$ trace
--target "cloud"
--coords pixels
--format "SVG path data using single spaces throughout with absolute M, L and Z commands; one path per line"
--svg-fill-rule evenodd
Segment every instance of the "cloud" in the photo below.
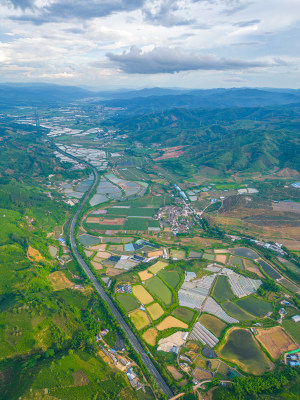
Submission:
M 59 0 L 53 2 L 46 6 L 39 8 L 34 7 L 34 13 L 29 13 L 18 16 L 12 17 L 13 20 L 28 21 L 38 25 L 49 22 L 60 22 L 66 20 L 86 20 L 99 17 L 104 17 L 120 12 L 129 12 L 141 8 L 144 4 L 145 0 L 132 0 L 128 1 L 124 0 L 76 0 L 76 3 L 72 0 Z M 10 0 L 11 4 L 20 3 L 24 2 L 29 4 L 31 0 Z
M 270 61 L 266 62 L 260 61 L 248 61 L 236 59 L 218 58 L 212 55 L 187 53 L 180 48 L 157 47 L 148 52 L 144 52 L 135 46 L 132 46 L 129 51 L 121 54 L 108 53 L 107 56 L 112 62 L 116 64 L 125 72 L 131 74 L 144 74 L 173 73 L 182 71 L 201 70 L 214 70 L 218 71 L 229 70 L 240 70 L 252 68 L 260 68 L 273 65 Z M 274 62 L 277 65 L 279 61 Z
M 18 9 L 26 10 L 27 9 L 33 9 L 34 7 L 34 0 L 0 0 L 0 4 L 7 4 L 12 6 L 13 8 Z
M 183 25 L 189 25 L 195 22 L 195 20 L 187 18 L 181 15 L 175 13 L 181 9 L 178 0 L 164 0 L 151 6 L 145 7 L 143 10 L 144 17 L 146 21 L 154 25 L 162 25 L 168 27 Z
M 259 24 L 261 22 L 260 19 L 252 19 L 254 20 L 247 21 L 243 21 L 235 23 L 234 26 L 243 27 L 247 27 Z

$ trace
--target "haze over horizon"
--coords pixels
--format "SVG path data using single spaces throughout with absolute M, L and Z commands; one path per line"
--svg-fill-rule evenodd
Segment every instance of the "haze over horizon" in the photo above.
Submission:
M 128 2 L 123 0 L 99 1 L 78 0 L 75 5 L 69 0 L 0 0 L 0 60 L 1 82 L 44 82 L 85 87 L 103 90 L 129 88 L 136 89 L 153 86 L 186 88 L 245 87 L 299 88 L 299 29 L 300 9 L 298 0 L 288 0 L 284 3 L 278 0 L 257 1 L 233 0 L 220 1 L 174 0 L 159 0 L 155 1 L 139 0 Z

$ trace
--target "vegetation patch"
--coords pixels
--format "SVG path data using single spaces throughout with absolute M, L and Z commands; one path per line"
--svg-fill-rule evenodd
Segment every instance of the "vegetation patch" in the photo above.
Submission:
M 267 313 L 272 311 L 273 309 L 272 303 L 269 302 L 258 298 L 254 296 L 251 296 L 244 298 L 237 301 L 236 304 L 244 310 L 249 313 L 257 317 L 262 317 L 266 315 Z
M 235 256 L 231 256 L 230 259 L 230 265 L 233 266 L 234 266 L 241 269 L 242 270 L 244 270 L 245 269 L 243 261 L 243 259 L 239 257 Z
M 136 310 L 130 314 L 130 317 L 133 323 L 138 330 L 140 330 L 150 324 L 150 321 L 148 316 L 146 312 L 141 310 Z
M 202 314 L 200 317 L 199 322 L 215 335 L 217 337 L 219 337 L 221 333 L 227 326 L 227 324 L 216 317 L 212 315 L 206 314 Z
M 242 369 L 246 372 L 251 373 L 255 375 L 260 375 L 271 368 L 272 364 L 261 350 L 252 335 L 248 330 L 240 329 L 235 329 L 230 332 L 228 336 L 227 340 L 223 348 L 221 349 L 220 354 L 222 357 L 238 365 Z
M 145 285 L 146 287 L 150 292 L 152 294 L 161 300 L 164 304 L 169 305 L 172 303 L 172 299 L 173 297 L 172 293 L 168 287 L 163 283 L 161 279 L 157 277 L 154 277 L 146 281 Z
M 128 312 L 130 312 L 136 309 L 140 306 L 140 304 L 135 297 L 129 294 L 118 293 L 116 297 L 117 297 L 117 299 L 125 309 Z
M 160 305 L 161 304 L 155 303 L 154 303 L 147 307 L 147 311 L 153 320 L 155 320 L 161 317 L 164 313 L 164 311 Z
M 182 320 L 188 323 L 188 324 L 192 322 L 193 318 L 194 318 L 195 312 L 187 308 L 183 307 L 177 307 L 172 313 L 173 316 Z
M 167 316 L 162 322 L 157 325 L 157 329 L 161 331 L 166 329 L 175 328 L 180 328 L 187 329 L 188 327 L 189 326 L 176 318 L 172 316 Z
M 142 285 L 136 285 L 132 287 L 132 291 L 133 293 L 142 304 L 147 304 L 153 302 L 153 298 Z
M 219 275 L 212 291 L 212 296 L 217 302 L 221 303 L 227 300 L 231 300 L 235 297 L 230 288 L 227 277 L 222 275 Z

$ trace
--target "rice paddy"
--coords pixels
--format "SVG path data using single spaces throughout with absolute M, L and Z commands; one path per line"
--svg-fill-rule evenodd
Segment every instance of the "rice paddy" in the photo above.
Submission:
M 160 271 L 158 275 L 163 280 L 170 286 L 175 290 L 180 283 L 181 281 L 181 277 L 179 272 L 175 271 L 166 271 L 162 270 L 164 271 Z
M 132 287 L 132 291 L 135 297 L 143 304 L 148 304 L 152 302 L 153 302 L 153 298 L 142 285 L 136 285 Z
M 169 288 L 163 283 L 161 279 L 157 277 L 154 277 L 146 281 L 145 286 L 149 291 L 150 293 L 162 301 L 167 306 L 171 304 L 172 302 L 173 295 Z
M 155 346 L 156 342 L 157 334 L 158 336 L 158 331 L 154 328 L 149 328 L 142 336 L 145 341 L 152 346 Z
M 244 311 L 234 303 L 230 301 L 229 301 L 222 303 L 222 306 L 227 313 L 234 318 L 235 318 L 240 321 L 245 321 L 249 320 L 254 319 L 254 316 L 253 316 L 248 313 Z
M 244 298 L 237 301 L 236 304 L 241 308 L 247 312 L 257 317 L 261 317 L 265 316 L 268 312 L 272 312 L 273 308 L 272 303 L 269 302 L 258 298 L 254 296 L 251 296 Z
M 149 305 L 146 309 L 152 319 L 152 320 L 156 320 L 161 317 L 164 313 L 164 311 L 160 305 L 161 304 L 156 303 L 152 303 L 154 304 Z
M 136 299 L 135 297 L 129 294 L 118 293 L 116 297 L 117 299 L 127 312 L 130 312 L 137 309 L 140 305 L 140 304 Z
M 212 291 L 212 296 L 217 302 L 221 303 L 224 301 L 233 299 L 235 297 L 230 288 L 227 277 L 225 276 L 219 275 Z
M 219 337 L 221 333 L 228 325 L 224 322 L 212 315 L 206 314 L 202 314 L 199 320 L 200 323 L 204 326 L 217 337 Z
M 157 261 L 156 263 L 149 268 L 149 270 L 152 274 L 156 274 L 167 266 L 168 266 L 168 263 L 161 261 Z
M 180 319 L 189 324 L 190 323 L 191 323 L 194 317 L 195 313 L 194 311 L 190 310 L 187 308 L 181 307 L 177 307 L 172 313 L 173 316 Z
M 188 327 L 189 326 L 176 318 L 172 316 L 168 316 L 161 322 L 157 325 L 157 329 L 160 331 L 171 328 L 180 328 L 187 329 Z
M 148 316 L 146 312 L 141 310 L 136 310 L 130 314 L 130 318 L 138 331 L 144 328 L 151 323 Z

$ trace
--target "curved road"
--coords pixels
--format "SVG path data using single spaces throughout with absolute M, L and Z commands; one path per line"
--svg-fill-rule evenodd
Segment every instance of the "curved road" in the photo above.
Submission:
M 90 279 L 99 295 L 108 305 L 112 313 L 120 325 L 122 330 L 125 332 L 130 343 L 134 349 L 140 356 L 149 373 L 151 374 L 162 391 L 169 398 L 174 397 L 170 389 L 156 368 L 147 354 L 130 328 L 127 324 L 122 316 L 115 306 L 112 301 L 98 281 L 78 251 L 75 236 L 75 229 L 78 218 L 83 208 L 89 199 L 91 194 L 96 187 L 99 179 L 99 175 L 96 169 L 89 165 L 93 171 L 95 179 L 93 184 L 83 198 L 80 205 L 71 222 L 70 231 L 70 239 L 71 247 L 75 257 L 89 279 Z

